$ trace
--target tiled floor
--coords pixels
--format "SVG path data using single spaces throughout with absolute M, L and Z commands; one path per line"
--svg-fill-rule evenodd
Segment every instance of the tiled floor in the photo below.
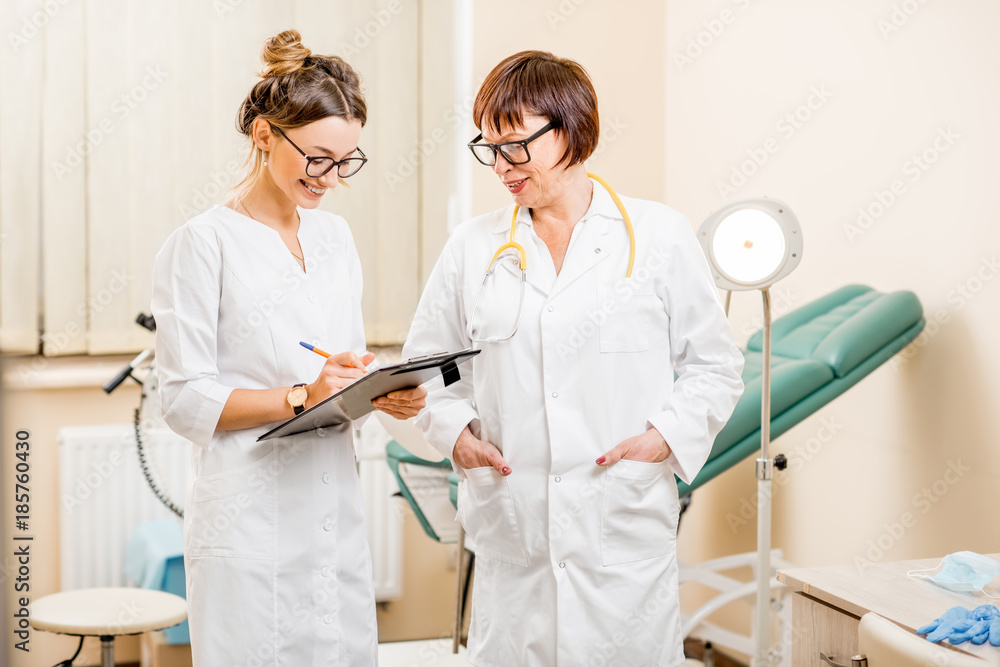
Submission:
M 452 654 L 452 642 L 450 638 L 432 640 L 386 643 L 379 645 L 379 667 L 468 667 L 469 663 L 465 660 L 465 650 L 462 646 L 458 655 Z M 695 660 L 689 660 L 685 662 L 684 667 L 701 667 L 702 663 Z
M 379 667 L 468 667 L 469 664 L 465 658 L 465 648 L 461 646 L 459 655 L 452 654 L 452 642 L 451 638 L 404 642 L 383 643 L 379 645 Z

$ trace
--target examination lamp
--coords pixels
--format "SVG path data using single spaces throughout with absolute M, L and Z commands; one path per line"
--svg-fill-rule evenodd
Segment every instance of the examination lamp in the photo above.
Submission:
M 787 463 L 782 454 L 775 458 L 769 456 L 770 432 L 771 305 L 769 287 L 791 273 L 801 260 L 803 243 L 800 226 L 794 213 L 782 202 L 767 197 L 736 202 L 726 206 L 709 216 L 700 227 L 698 236 L 706 254 L 717 286 L 727 291 L 725 305 L 727 317 L 732 291 L 760 290 L 763 298 L 763 317 L 761 435 L 761 456 L 757 459 L 756 476 L 758 481 L 757 592 L 754 666 L 761 667 L 770 664 L 769 647 L 769 618 L 771 570 L 770 555 L 771 529 L 771 483 L 774 468 L 783 469 Z

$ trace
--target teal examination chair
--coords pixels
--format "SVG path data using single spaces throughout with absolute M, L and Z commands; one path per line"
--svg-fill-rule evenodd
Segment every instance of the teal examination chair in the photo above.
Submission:
M 922 307 L 914 293 L 906 291 L 883 293 L 862 285 L 847 285 L 806 304 L 775 320 L 772 327 L 771 432 L 772 441 L 834 400 L 903 349 L 919 335 L 925 324 Z M 762 346 L 762 331 L 752 335 L 745 350 L 744 392 L 725 428 L 718 434 L 707 462 L 690 485 L 677 480 L 683 508 L 689 503 L 692 492 L 760 450 Z M 682 615 L 683 636 L 695 636 L 746 654 L 754 652 L 750 640 L 705 622 L 706 617 L 726 604 L 755 594 L 755 584 L 731 580 L 718 572 L 754 564 L 755 554 L 743 554 L 696 565 L 681 564 L 680 582 L 696 581 L 719 591 L 718 595 L 693 613 Z M 458 477 L 451 474 L 448 460 L 434 463 L 417 459 L 395 442 L 389 444 L 389 462 L 407 460 L 416 465 L 435 466 L 443 485 L 447 481 L 451 503 L 456 505 Z M 424 516 L 414 495 L 402 490 L 419 518 Z M 460 585 L 456 627 L 462 628 L 462 597 L 464 586 Z M 780 551 L 774 550 L 772 560 L 777 568 L 782 564 Z M 421 525 L 437 540 L 427 521 L 421 518 Z M 459 568 L 460 582 L 467 584 L 467 575 Z

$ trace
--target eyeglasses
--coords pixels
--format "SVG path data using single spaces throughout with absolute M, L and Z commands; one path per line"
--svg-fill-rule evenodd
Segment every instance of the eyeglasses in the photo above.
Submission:
M 308 155 L 292 141 L 282 129 L 270 123 L 271 128 L 279 134 L 307 160 L 306 175 L 313 178 L 318 178 L 327 174 L 336 166 L 338 178 L 347 178 L 357 173 L 368 160 L 359 147 L 357 151 L 361 157 L 349 157 L 339 161 L 329 157 L 312 157 Z
M 527 145 L 547 132 L 557 126 L 554 121 L 546 124 L 535 133 L 524 140 L 497 144 L 478 143 L 484 136 L 480 133 L 468 146 L 478 161 L 485 166 L 494 166 L 496 162 L 496 156 L 498 151 L 510 165 L 516 165 L 525 164 L 531 160 Z

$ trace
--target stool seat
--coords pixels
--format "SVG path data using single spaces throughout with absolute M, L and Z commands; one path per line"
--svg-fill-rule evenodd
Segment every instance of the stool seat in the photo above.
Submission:
M 30 605 L 30 621 L 32 626 L 39 630 L 77 636 L 115 636 L 135 634 L 167 628 L 182 622 L 187 618 L 186 600 L 176 595 L 160 591 L 136 588 L 113 588 L 109 587 L 64 591 L 39 598 Z

